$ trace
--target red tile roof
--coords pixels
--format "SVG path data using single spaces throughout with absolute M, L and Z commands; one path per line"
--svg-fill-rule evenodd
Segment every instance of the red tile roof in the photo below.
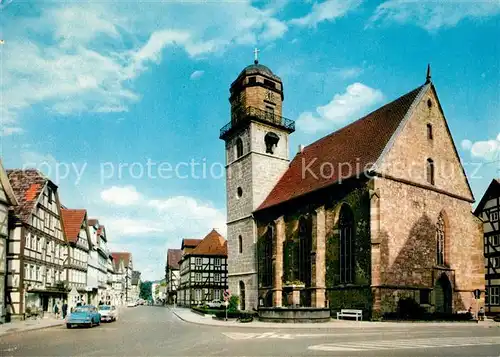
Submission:
M 10 183 L 19 205 L 14 207 L 14 211 L 24 223 L 28 223 L 31 214 L 36 204 L 38 197 L 43 190 L 46 184 L 49 180 L 41 173 L 35 169 L 28 169 L 26 170 L 17 169 L 13 170 L 6 170 Z
M 201 239 L 185 238 L 182 240 L 181 249 L 188 248 L 194 248 L 203 240 Z
M 180 249 L 168 249 L 167 254 L 167 266 L 172 269 L 179 269 L 179 261 L 181 260 L 182 256 L 182 250 Z
M 189 253 L 189 255 L 208 255 L 227 256 L 227 243 L 225 239 L 214 229 L 197 245 L 197 246 L 194 250 Z
M 423 87 L 421 86 L 354 122 L 324 137 L 304 148 L 302 152 L 296 155 L 283 175 L 267 197 L 256 211 L 262 210 L 312 192 L 346 179 L 363 173 L 365 167 L 376 162 Z
M 92 219 L 88 219 L 88 226 L 94 226 L 98 223 L 98 219 L 90 218 Z
M 122 259 L 124 263 L 124 267 L 127 268 L 129 264 L 129 262 L 131 258 L 131 253 L 127 252 L 113 252 L 111 253 L 115 267 L 115 270 L 119 270 L 118 269 L 120 265 L 120 261 L 122 261 Z
M 65 234 L 67 238 L 68 242 L 75 243 L 77 242 L 79 233 L 82 226 L 84 222 L 87 212 L 85 209 L 62 209 L 61 212 L 64 228 Z

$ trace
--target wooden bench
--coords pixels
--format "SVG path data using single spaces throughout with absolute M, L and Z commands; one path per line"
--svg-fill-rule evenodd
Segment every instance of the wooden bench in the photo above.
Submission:
M 359 317 L 360 320 L 362 320 L 362 310 L 348 309 L 342 309 L 341 312 L 337 312 L 337 320 L 341 317 L 355 317 L 356 319 L 357 322 Z

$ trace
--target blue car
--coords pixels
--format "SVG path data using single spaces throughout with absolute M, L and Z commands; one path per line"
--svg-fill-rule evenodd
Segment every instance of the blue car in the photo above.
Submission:
M 100 325 L 101 315 L 98 311 L 96 307 L 92 305 L 85 305 L 81 306 L 76 306 L 66 319 L 66 325 L 68 329 L 74 326 L 82 326 L 82 325 L 86 326 L 91 327 L 95 324 L 96 325 Z

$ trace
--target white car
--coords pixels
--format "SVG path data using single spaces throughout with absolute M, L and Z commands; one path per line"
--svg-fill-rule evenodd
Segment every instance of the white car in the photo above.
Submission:
M 100 305 L 98 310 L 101 316 L 101 321 L 108 321 L 108 322 L 112 321 L 116 321 L 118 318 L 118 311 L 115 306 L 107 305 Z
M 131 302 L 128 302 L 127 307 L 135 307 L 137 306 L 137 302 L 133 301 L 129 301 Z
M 207 303 L 208 306 L 212 308 L 219 308 L 225 305 L 223 303 L 221 300 L 212 300 L 212 301 Z

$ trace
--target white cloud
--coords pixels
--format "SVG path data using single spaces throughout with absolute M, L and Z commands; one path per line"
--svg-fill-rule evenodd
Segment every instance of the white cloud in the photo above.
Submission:
M 121 187 L 117 186 L 112 186 L 111 188 L 101 191 L 100 195 L 102 199 L 106 202 L 122 206 L 127 206 L 132 205 L 136 203 L 141 199 L 141 195 L 139 194 L 134 186 L 128 185 L 130 186 L 125 186 Z
M 142 219 L 126 218 L 117 218 L 107 217 L 109 218 L 100 219 L 105 226 L 115 234 L 113 235 L 124 236 L 130 236 L 147 235 L 153 233 L 163 232 L 164 228 L 160 222 L 153 220 Z M 139 242 L 138 244 L 144 244 L 140 242 Z
M 339 68 L 337 71 L 338 76 L 342 78 L 343 79 L 350 79 L 358 77 L 363 73 L 364 69 L 360 67 L 347 67 L 345 68 Z
M 127 3 L 126 7 L 114 2 L 51 3 L 35 9 L 38 13 L 38 17 L 17 15 L 9 17 L 4 25 L 4 35 L 10 39 L 2 46 L 3 66 L 3 98 L 0 113 L 2 127 L 16 128 L 19 115 L 36 105 L 41 105 L 53 114 L 76 115 L 88 112 L 126 112 L 130 105 L 139 100 L 140 96 L 133 88 L 133 80 L 156 64 L 160 63 L 168 54 L 167 49 L 175 46 L 184 49 L 190 57 L 196 57 L 211 54 L 220 55 L 230 46 L 245 44 L 265 43 L 283 36 L 287 29 L 286 25 L 275 17 L 278 7 L 261 9 L 253 6 L 250 0 L 233 3 L 214 3 L 201 4 L 166 2 L 149 3 L 145 8 L 141 3 Z M 20 131 L 2 130 L 3 135 Z
M 52 155 L 48 154 L 43 154 L 38 152 L 32 151 L 24 151 L 26 152 L 21 152 L 20 156 L 23 163 L 23 168 L 37 168 L 43 171 L 44 168 L 49 170 L 57 165 L 57 160 Z
M 197 70 L 195 71 L 190 75 L 190 79 L 193 80 L 194 80 L 198 79 L 202 77 L 204 73 L 205 72 L 201 70 Z
M 327 105 L 316 107 L 316 113 L 309 112 L 305 112 L 300 115 L 297 121 L 297 127 L 303 131 L 310 133 L 342 126 L 359 117 L 366 113 L 367 110 L 382 101 L 384 97 L 381 91 L 357 82 L 352 84 L 347 87 L 345 92 L 341 94 L 335 94 L 332 100 Z
M 378 22 L 395 22 L 401 24 L 412 23 L 428 31 L 435 31 L 441 28 L 452 27 L 456 25 L 462 20 L 468 18 L 482 18 L 496 15 L 500 13 L 500 2 L 496 0 L 488 1 L 428 1 L 424 2 L 415 0 L 388 0 L 378 6 L 374 14 L 368 22 L 368 27 Z
M 319 23 L 325 21 L 332 21 L 339 17 L 343 17 L 348 12 L 356 8 L 361 4 L 362 0 L 326 0 L 320 3 L 314 3 L 310 13 L 303 17 L 290 20 L 290 23 L 294 25 L 314 27 Z
M 467 139 L 462 141 L 461 144 L 462 149 L 469 151 L 472 157 L 479 158 L 488 161 L 493 161 L 500 160 L 500 132 L 496 138 L 490 139 L 491 140 L 473 142 Z
M 0 132 L 0 136 L 10 136 L 10 135 L 23 133 L 23 129 L 19 127 L 3 127 Z

